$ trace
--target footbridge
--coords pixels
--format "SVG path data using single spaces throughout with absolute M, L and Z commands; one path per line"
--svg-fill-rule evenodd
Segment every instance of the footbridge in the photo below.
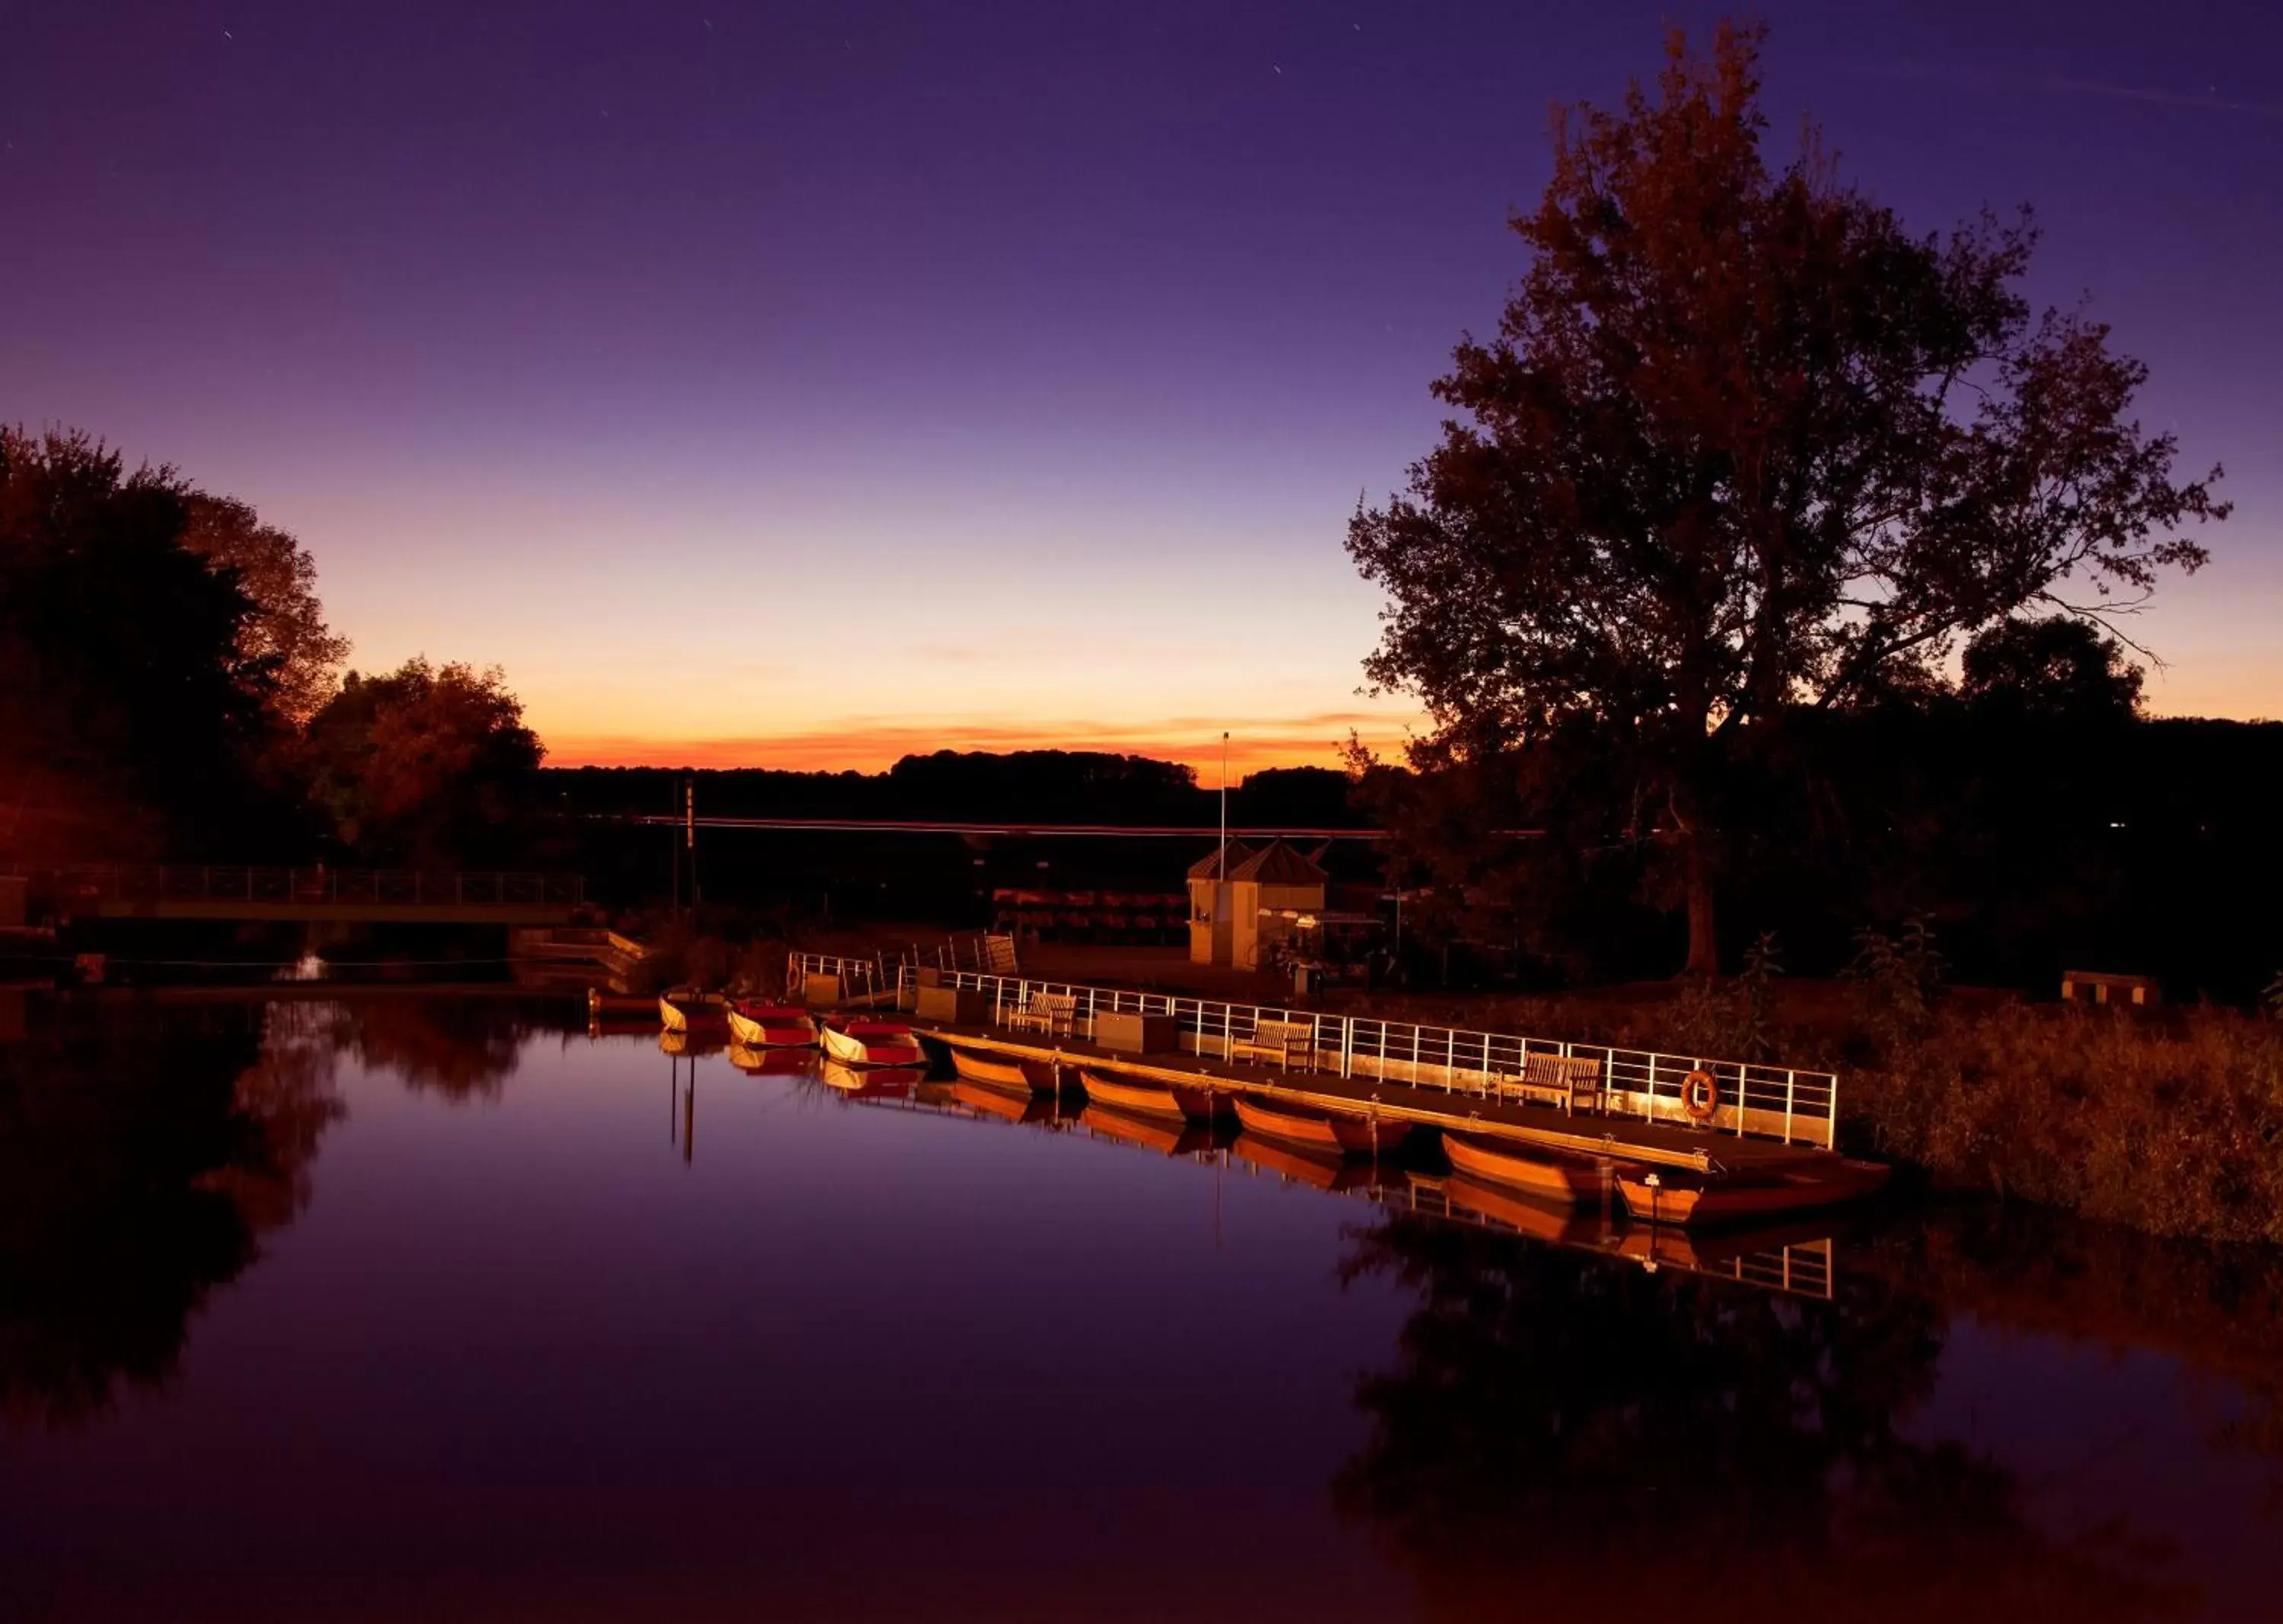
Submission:
M 20 871 L 37 902 L 63 918 L 130 918 L 367 923 L 379 922 L 546 926 L 572 923 L 584 902 L 582 876 L 558 873 L 153 864 L 84 866 Z

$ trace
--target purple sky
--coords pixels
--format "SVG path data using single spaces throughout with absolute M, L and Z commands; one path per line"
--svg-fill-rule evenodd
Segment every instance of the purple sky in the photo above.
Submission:
M 1489 329 L 1523 259 L 1503 220 L 1544 185 L 1549 102 L 1611 99 L 1656 63 L 1662 18 L 1703 25 L 1718 9 L 1670 4 L 905 5 L 117 4 L 10 7 L 0 58 L 0 418 L 76 424 L 254 503 L 316 552 L 329 609 L 368 668 L 415 653 L 503 663 L 559 758 L 877 763 L 934 743 L 1117 745 L 1200 758 L 1227 726 L 1243 761 L 1317 759 L 1352 724 L 1388 736 L 1409 707 L 1355 694 L 1375 606 L 1339 547 L 1358 494 L 1382 495 L 1431 440 L 1438 413 L 1424 390 L 1462 328 Z M 2238 517 L 2213 535 L 2213 567 L 2165 591 L 2139 629 L 2172 663 L 2150 686 L 2159 710 L 2283 716 L 2283 484 L 2273 466 L 2283 412 L 2283 98 L 2264 70 L 2283 43 L 2272 6 L 1941 3 L 1765 7 L 1775 146 L 1813 111 L 1853 178 L 1923 230 L 2029 199 L 2047 227 L 2034 293 L 2093 306 L 2155 371 L 2144 418 L 2179 431 L 2191 465 L 2225 461 Z

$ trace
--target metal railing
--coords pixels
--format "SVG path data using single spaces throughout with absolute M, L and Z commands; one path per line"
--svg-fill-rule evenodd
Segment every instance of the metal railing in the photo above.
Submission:
M 262 904 L 323 903 L 386 906 L 576 907 L 583 902 L 584 877 L 564 873 L 261 867 L 258 866 L 151 864 L 147 865 L 83 865 L 37 871 L 55 886 L 62 899 L 123 902 L 241 902 Z
M 792 1002 L 806 1002 L 814 991 L 819 1001 L 869 1000 L 896 993 L 911 967 L 877 955 L 869 958 L 795 951 L 788 956 L 785 996 Z M 819 984 L 831 982 L 829 988 Z
M 979 991 L 990 998 L 994 1025 L 1042 995 L 1071 1000 L 1076 1036 L 1091 1039 L 1096 1016 L 1104 1013 L 1171 1015 L 1183 1051 L 1227 1060 L 1266 1023 L 1305 1027 L 1310 1062 L 1345 1078 L 1371 1078 L 1487 1098 L 1502 1097 L 1521 1081 L 1530 1055 L 1592 1058 L 1601 1061 L 1604 1109 L 1610 1113 L 1827 1148 L 1835 1146 L 1838 1091 L 1836 1074 L 1793 1067 L 1541 1037 L 1469 1030 L 964 971 L 939 971 L 942 985 Z M 1690 1114 L 1686 1098 L 1688 1078 L 1700 1071 L 1714 1079 L 1718 1104 L 1702 1120 Z M 896 969 L 899 999 L 907 996 L 910 970 L 862 960 L 830 962 L 870 967 L 877 979 Z M 794 955 L 796 964 L 821 956 Z

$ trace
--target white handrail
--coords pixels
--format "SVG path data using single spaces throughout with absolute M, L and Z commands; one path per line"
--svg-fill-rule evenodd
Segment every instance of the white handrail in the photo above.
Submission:
M 962 970 L 939 971 L 944 985 L 983 992 L 991 998 L 994 1023 L 1042 993 L 1072 999 L 1079 1037 L 1091 1037 L 1096 1015 L 1103 1012 L 1171 1014 L 1186 1050 L 1226 1058 L 1266 1020 L 1308 1027 L 1315 1061 L 1345 1077 L 1372 1077 L 1489 1098 L 1522 1075 L 1530 1054 L 1586 1057 L 1601 1061 L 1606 1109 L 1648 1120 L 1694 1123 L 1714 1131 L 1835 1148 L 1838 1091 L 1836 1074 L 1763 1063 L 1717 1059 L 1566 1040 L 1436 1027 L 1371 1017 L 1348 1016 Z M 847 996 L 884 991 L 886 987 L 867 980 L 858 993 L 843 965 L 869 976 L 873 962 L 796 953 L 795 975 L 842 973 Z M 1687 1111 L 1687 1079 L 1700 1069 L 1713 1077 L 1719 1100 L 1708 1120 L 1697 1123 Z M 904 992 L 912 967 L 898 966 L 898 992 Z

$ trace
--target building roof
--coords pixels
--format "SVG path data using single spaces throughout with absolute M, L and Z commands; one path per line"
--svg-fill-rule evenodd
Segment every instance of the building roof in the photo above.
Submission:
M 1274 840 L 1230 871 L 1229 880 L 1280 886 L 1323 886 L 1329 878 L 1325 870 L 1281 839 Z
M 1252 848 L 1241 840 L 1231 838 L 1226 846 L 1227 876 L 1233 880 L 1242 866 L 1256 855 Z M 1190 878 L 1211 879 L 1220 878 L 1222 847 L 1217 847 L 1190 867 L 1187 873 Z

